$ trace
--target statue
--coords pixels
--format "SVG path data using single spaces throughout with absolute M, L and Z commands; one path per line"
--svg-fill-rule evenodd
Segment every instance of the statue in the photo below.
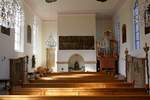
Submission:
M 112 35 L 111 37 L 112 33 L 110 31 L 106 31 L 105 33 L 104 31 L 104 36 L 102 42 L 101 43 L 101 47 L 100 45 L 101 49 L 101 53 L 102 52 L 106 55 L 110 54 L 111 50 L 110 49 L 110 40 L 112 39 Z
M 35 66 L 35 56 L 33 54 L 32 59 L 32 68 L 36 67 Z
M 76 61 L 74 65 L 74 69 L 77 70 L 79 70 L 79 63 Z

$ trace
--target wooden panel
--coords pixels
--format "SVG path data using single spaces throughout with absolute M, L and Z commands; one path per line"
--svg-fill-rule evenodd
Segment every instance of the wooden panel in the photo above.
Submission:
M 26 57 L 20 57 L 22 58 L 18 58 L 10 59 L 10 86 L 12 87 L 20 85 L 22 85 L 25 80 L 27 69 L 26 61 Z
M 141 88 L 145 86 L 145 59 L 143 58 L 139 58 L 133 57 L 129 55 L 127 57 L 127 62 L 126 60 L 127 66 L 126 65 L 127 69 L 127 81 L 129 82 L 134 80 L 135 82 L 135 87 L 140 87 Z
M 99 57 L 100 63 L 100 67 L 101 71 L 104 70 L 109 70 L 115 72 L 116 68 L 116 61 L 118 60 L 117 57 L 111 56 L 101 56 L 103 57 Z
M 59 36 L 59 49 L 62 50 L 94 50 L 94 36 Z

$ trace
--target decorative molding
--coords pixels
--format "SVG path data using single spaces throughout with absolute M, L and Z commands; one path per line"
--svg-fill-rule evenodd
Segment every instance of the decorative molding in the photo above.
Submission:
M 60 12 L 58 12 L 58 15 L 87 15 L 90 14 L 88 15 L 95 14 L 96 16 L 96 12 L 93 10 L 71 10 L 73 11 Z

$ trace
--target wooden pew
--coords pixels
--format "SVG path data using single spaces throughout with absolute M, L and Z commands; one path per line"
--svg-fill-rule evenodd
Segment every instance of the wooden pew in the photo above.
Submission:
M 55 72 L 53 73 L 48 73 L 48 75 L 65 75 L 68 74 L 66 75 L 75 74 L 88 74 L 101 75 L 108 74 L 105 72 Z
M 141 88 L 100 88 L 102 89 L 98 89 L 86 90 L 87 89 L 83 90 L 79 90 L 79 91 L 78 95 L 81 96 L 79 95 L 84 96 L 89 96 L 87 95 L 91 96 L 95 96 L 108 95 L 148 95 L 145 89 Z
M 96 78 L 92 79 L 94 78 L 84 79 L 75 79 L 71 78 L 73 79 L 68 79 L 54 80 L 52 78 L 52 80 L 46 77 L 39 79 L 32 79 L 28 81 L 31 83 L 70 83 L 71 82 L 76 83 L 80 83 L 93 82 L 97 83 L 102 82 L 113 82 L 111 83 L 116 82 L 125 82 L 125 80 L 120 80 L 108 78 L 97 78 L 99 79 Z
M 143 88 L 107 88 L 93 89 L 89 89 L 73 88 L 17 88 L 13 90 L 12 90 L 10 94 L 17 95 L 36 95 L 51 96 L 95 96 L 110 95 L 147 95 L 147 93 L 145 89 Z
M 51 76 L 44 77 L 40 77 L 36 79 L 30 79 L 29 82 L 34 83 L 53 83 L 57 82 L 55 83 L 60 82 L 58 83 L 64 82 L 62 83 L 68 82 L 66 83 L 71 82 L 77 83 L 82 82 L 80 83 L 87 82 L 123 82 L 126 80 L 122 79 L 121 80 L 116 77 L 109 75 L 104 74 L 106 73 L 102 73 L 98 74 L 100 73 L 91 72 L 83 73 L 84 72 L 80 73 L 82 72 L 78 73 L 78 72 L 76 73 L 52 73 Z
M 20 95 L 6 95 L 4 96 L 0 96 L 0 100 L 150 100 L 150 96 L 140 95 L 127 95 L 129 96 L 125 95 L 117 95 L 111 96 L 113 95 L 109 96 L 108 95 L 100 96 L 93 96 L 95 97 L 91 96 L 36 96 L 22 95 L 24 96 Z
M 108 78 L 117 79 L 113 76 L 107 75 L 96 75 L 82 74 L 68 74 L 64 75 L 56 75 L 46 76 L 54 79 L 71 79 L 69 78 L 74 79 L 83 78 L 81 79 L 88 78 L 86 79 L 95 78 L 100 78 L 98 79 L 102 78 L 106 77 L 104 78 Z M 89 75 L 89 76 L 88 77 L 88 75 Z
M 118 77 L 114 77 L 114 75 L 110 75 L 104 72 L 80 72 L 72 73 L 74 72 L 71 72 L 67 73 L 52 73 L 47 75 L 47 77 L 36 77 L 36 79 L 30 79 L 29 82 L 34 83 L 50 83 L 54 82 L 53 83 L 58 81 L 59 82 L 68 82 L 72 81 L 70 82 L 76 82 L 74 83 L 79 82 L 108 82 L 113 81 L 111 82 L 121 81 L 125 81 L 125 78 L 124 80 L 122 79 L 123 80 L 118 80 Z
M 101 76 L 115 76 L 113 74 L 105 72 L 60 72 L 58 73 L 48 73 L 47 75 L 48 77 L 51 76 L 49 77 L 54 76 L 73 76 L 71 75 L 76 76 L 80 75 L 85 77 L 86 76 L 90 77 Z
M 117 82 L 113 83 L 25 83 L 24 82 L 23 87 L 28 88 L 73 88 L 71 87 L 78 88 L 115 88 L 120 87 L 124 88 L 129 87 L 134 87 L 134 84 L 132 83 L 128 83 Z
M 16 87 L 18 88 L 14 88 L 9 91 L 9 94 L 12 95 L 43 95 L 43 91 L 44 92 L 42 88 L 22 88 L 18 87 L 20 88 Z
M 22 96 L 25 97 L 21 99 L 26 99 L 30 100 L 30 98 L 33 100 L 50 100 L 48 99 L 57 100 L 77 100 L 84 99 L 89 100 L 94 99 L 99 100 L 131 100 L 130 97 L 133 100 L 136 100 L 140 98 L 144 98 L 144 100 L 148 100 L 150 97 L 145 95 L 147 95 L 147 94 L 145 89 L 141 88 L 133 88 L 134 84 L 132 83 L 128 83 L 117 80 L 116 81 L 114 77 L 106 79 L 104 78 L 107 78 L 102 75 L 104 74 L 101 74 L 102 76 L 95 74 L 93 76 L 91 73 L 91 77 L 89 77 L 84 74 L 83 73 L 84 79 L 83 77 L 78 79 L 79 78 L 72 78 L 66 79 L 64 78 L 56 80 L 46 80 L 48 81 L 38 80 L 39 81 L 32 80 L 33 83 L 25 83 L 23 84 L 23 88 L 13 88 L 10 93 L 14 95 L 14 99 L 12 96 L 12 98 L 4 97 L 3 100 L 12 99 L 12 100 L 16 100 L 17 96 L 20 100 L 21 97 L 17 95 L 35 95 L 33 96 Z M 64 73 L 60 73 L 56 74 L 55 72 L 54 76 L 59 74 L 61 77 L 61 74 L 65 76 L 65 74 Z M 139 97 L 134 96 L 137 95 L 143 95 Z M 71 73 L 70 73 L 66 75 L 71 75 Z M 101 77 L 103 77 L 103 79 L 101 79 Z M 111 96 L 114 95 L 116 96 Z

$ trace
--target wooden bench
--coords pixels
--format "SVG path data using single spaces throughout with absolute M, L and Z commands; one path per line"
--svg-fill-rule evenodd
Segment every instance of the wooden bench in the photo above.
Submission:
M 38 96 L 24 95 L 25 96 L 19 95 L 7 95 L 5 96 L 0 96 L 0 100 L 150 100 L 150 96 L 140 95 L 119 95 L 111 96 L 113 95 L 109 96 L 107 95 L 101 96 L 93 96 L 95 97 L 91 96 Z
M 36 95 L 51 96 L 94 96 L 109 95 L 148 95 L 145 89 L 143 88 L 104 88 L 94 89 L 90 89 L 74 88 L 17 88 L 13 89 L 10 93 L 10 94 L 17 95 Z
M 134 84 L 132 83 L 126 83 L 120 82 L 116 82 L 114 83 L 27 83 L 23 84 L 23 87 L 28 88 L 73 88 L 71 87 L 78 88 L 115 88 L 120 87 L 124 88 L 129 87 L 134 87 Z
M 48 80 L 50 80 L 50 82 L 52 82 L 51 80 L 63 80 L 78 81 L 85 80 L 85 82 L 89 82 L 93 81 L 91 82 L 97 81 L 101 81 L 99 82 L 104 81 L 104 83 L 107 79 L 108 81 L 111 80 L 118 80 L 118 77 L 114 77 L 114 75 L 107 74 L 106 72 L 83 72 L 85 73 L 81 72 L 74 72 L 76 73 L 70 72 L 66 73 L 62 72 L 64 73 L 50 73 L 46 76 L 48 77 L 37 77 L 33 80 L 34 79 L 29 80 L 29 82 L 35 82 L 37 79 L 37 82 L 43 83 L 42 82 L 41 80 L 46 80 L 44 83 Z
M 115 76 L 106 72 L 60 72 L 58 73 L 50 73 L 46 76 L 73 76 L 71 75 L 76 76 L 80 75 L 84 77 L 86 76 L 91 77 L 95 76 L 93 77 L 98 76 Z
M 115 77 L 111 75 L 107 75 L 102 73 L 99 73 L 101 74 L 93 72 L 92 74 L 92 72 L 87 74 L 88 73 L 81 73 L 77 74 L 78 72 L 76 73 L 53 73 L 50 75 L 46 77 L 41 77 L 34 79 L 30 79 L 29 82 L 34 83 L 49 83 L 60 82 L 64 82 L 62 83 L 67 82 L 79 82 L 77 83 L 82 82 L 112 82 L 110 81 L 115 82 L 119 82 L 117 81 L 121 82 L 125 81 L 124 79 L 120 80 L 119 81 L 118 77 Z
M 100 78 L 105 79 L 103 78 L 110 79 L 118 79 L 113 76 L 89 76 L 75 75 L 68 75 L 70 76 L 66 75 L 62 75 L 64 76 L 58 75 L 55 76 L 50 76 L 46 77 L 49 78 L 55 80 L 61 80 L 74 79 L 102 79 Z M 35 79 L 42 79 L 43 77 L 38 77 Z M 44 77 L 44 78 L 45 78 L 45 77 Z
M 11 89 L 12 90 L 8 93 L 11 95 L 43 95 L 43 91 L 44 92 L 42 88 L 17 88 L 19 87 L 15 88 Z
M 120 80 L 108 78 L 100 78 L 96 79 L 98 78 L 91 79 L 93 78 L 85 79 L 67 79 L 55 80 L 45 77 L 44 77 L 40 79 L 32 79 L 28 81 L 31 83 L 71 83 L 69 82 L 78 83 L 92 82 L 98 83 L 101 82 L 125 82 L 125 80 Z
M 114 77 L 110 78 L 111 76 L 107 79 L 106 80 L 102 73 L 102 76 L 95 74 L 91 75 L 90 73 L 91 77 L 86 76 L 86 74 L 82 74 L 84 78 L 64 78 L 56 80 L 32 80 L 30 81 L 34 83 L 25 83 L 24 82 L 23 87 L 15 87 L 11 89 L 10 94 L 15 95 L 13 96 L 15 97 L 11 96 L 13 98 L 5 97 L 4 96 L 3 100 L 12 99 L 16 100 L 18 96 L 19 99 L 26 99 L 30 100 L 30 98 L 33 100 L 50 100 L 48 99 L 53 100 L 79 100 L 83 99 L 90 100 L 92 99 L 97 100 L 131 100 L 130 97 L 133 100 L 136 100 L 140 98 L 145 100 L 149 100 L 150 98 L 147 94 L 146 89 L 140 88 L 134 88 L 133 89 L 134 85 L 133 83 L 128 83 L 117 80 Z M 53 76 L 58 76 L 58 74 L 55 73 Z M 31 96 L 23 96 L 24 95 L 33 95 Z M 18 95 L 22 95 L 23 97 L 22 98 Z M 63 74 L 62 72 L 61 74 L 65 76 L 64 72 Z M 71 73 L 67 74 L 67 75 L 71 75 Z M 60 73 L 59 74 L 59 76 L 61 76 Z M 139 97 L 135 97 L 138 96 L 140 96 Z M 106 81 L 108 82 L 103 82 Z M 138 95 L 143 95 L 141 96 Z

